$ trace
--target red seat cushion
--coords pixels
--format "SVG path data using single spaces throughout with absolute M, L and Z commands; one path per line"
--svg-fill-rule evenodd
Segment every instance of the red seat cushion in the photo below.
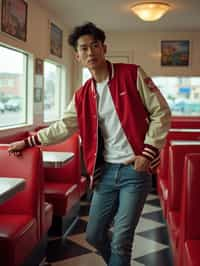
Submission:
M 32 219 L 32 217 L 27 215 L 0 214 L 0 239 L 1 261 L 1 265 L 12 265 L 10 266 L 20 265 L 22 261 L 24 261 L 30 254 L 37 242 L 37 226 L 36 219 Z
M 75 204 L 76 203 L 78 202 L 80 198 L 79 193 L 79 189 L 77 184 L 68 184 L 52 182 L 45 182 L 45 197 L 46 201 L 51 203 L 53 205 L 54 215 L 63 216 L 65 216 Z
M 185 242 L 184 251 L 184 266 L 200 266 L 200 240 L 189 240 Z

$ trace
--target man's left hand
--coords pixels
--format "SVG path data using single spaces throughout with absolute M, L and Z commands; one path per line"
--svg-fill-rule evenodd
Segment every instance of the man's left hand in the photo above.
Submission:
M 136 156 L 132 159 L 130 160 L 125 162 L 125 164 L 133 164 L 134 162 L 134 166 L 133 166 L 136 171 L 145 171 L 149 172 L 150 164 L 150 160 L 149 160 L 145 157 L 141 155 L 138 155 Z

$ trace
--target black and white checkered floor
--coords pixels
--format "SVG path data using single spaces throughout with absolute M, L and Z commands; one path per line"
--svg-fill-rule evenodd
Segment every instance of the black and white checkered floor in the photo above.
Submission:
M 162 217 L 162 213 L 158 197 L 154 194 L 150 194 L 147 199 L 144 207 L 143 212 L 136 230 L 135 241 L 134 240 L 132 262 L 131 266 L 173 266 L 166 225 Z M 88 266 L 92 265 L 99 266 L 106 266 L 102 259 L 90 245 L 85 241 L 85 230 L 88 217 L 89 203 L 85 202 L 82 202 L 81 207 L 81 218 L 71 234 L 66 239 L 61 242 L 58 240 L 51 241 L 49 244 L 48 253 L 48 260 L 52 266 Z

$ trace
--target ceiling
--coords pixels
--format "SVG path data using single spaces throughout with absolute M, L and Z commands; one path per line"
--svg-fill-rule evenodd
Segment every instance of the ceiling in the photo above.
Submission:
M 139 0 L 100 0 L 39 0 L 42 6 L 46 8 L 62 19 L 63 22 L 70 28 L 81 24 L 87 21 L 93 22 L 106 31 L 178 31 L 200 31 L 200 0 L 163 0 L 171 5 L 171 10 L 161 19 L 155 22 L 144 22 L 131 12 L 130 8 L 134 3 L 143 2 Z

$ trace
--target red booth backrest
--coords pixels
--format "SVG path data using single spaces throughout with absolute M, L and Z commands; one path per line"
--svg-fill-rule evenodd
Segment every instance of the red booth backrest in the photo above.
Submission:
M 9 144 L 9 143 L 25 139 L 29 135 L 28 131 L 24 131 L 20 132 L 10 135 L 2 137 L 0 137 L 0 143 L 3 144 Z
M 199 129 L 200 127 L 200 117 L 172 117 L 171 122 L 171 128 L 194 128 Z
M 183 221 L 184 225 L 185 240 L 192 239 L 200 239 L 200 195 L 199 191 L 200 187 L 200 153 L 196 154 L 188 154 L 185 159 L 185 168 L 184 177 L 182 208 L 182 218 L 181 220 Z
M 33 148 L 27 149 L 23 151 L 22 156 L 17 157 L 13 155 L 9 155 L 7 149 L 9 148 L 6 146 L 0 146 L 0 176 L 5 177 L 23 177 L 26 181 L 26 185 L 24 190 L 16 194 L 14 197 L 7 201 L 2 205 L 0 205 L 0 212 L 10 214 L 26 214 L 31 215 L 39 219 L 40 213 L 40 203 L 41 203 L 44 186 L 43 173 L 42 161 L 41 152 L 38 148 Z
M 74 183 L 79 184 L 81 176 L 80 154 L 80 143 L 79 136 L 78 134 L 74 134 L 64 142 L 58 144 L 46 146 L 41 146 L 42 150 L 49 151 L 74 152 L 73 153 L 75 154 L 73 158 L 65 165 L 59 168 L 54 168 L 48 167 L 44 169 L 45 175 L 45 180 L 52 181 L 70 183 Z
M 168 191 L 169 201 L 169 210 L 180 210 L 180 206 L 182 189 L 183 177 L 184 159 L 185 155 L 192 152 L 196 152 L 200 153 L 200 141 L 195 145 L 188 144 L 185 141 L 185 145 L 171 145 L 169 148 L 169 187 Z
M 168 136 L 167 134 L 166 142 L 162 150 L 161 151 L 161 162 L 159 167 L 160 171 L 159 173 L 159 177 L 163 178 L 167 178 L 167 175 L 169 167 L 169 146 L 171 141 L 174 140 L 200 140 L 200 129 L 197 131 L 191 132 L 193 131 L 179 131 L 175 129 L 172 130 L 174 131 L 169 131 Z

